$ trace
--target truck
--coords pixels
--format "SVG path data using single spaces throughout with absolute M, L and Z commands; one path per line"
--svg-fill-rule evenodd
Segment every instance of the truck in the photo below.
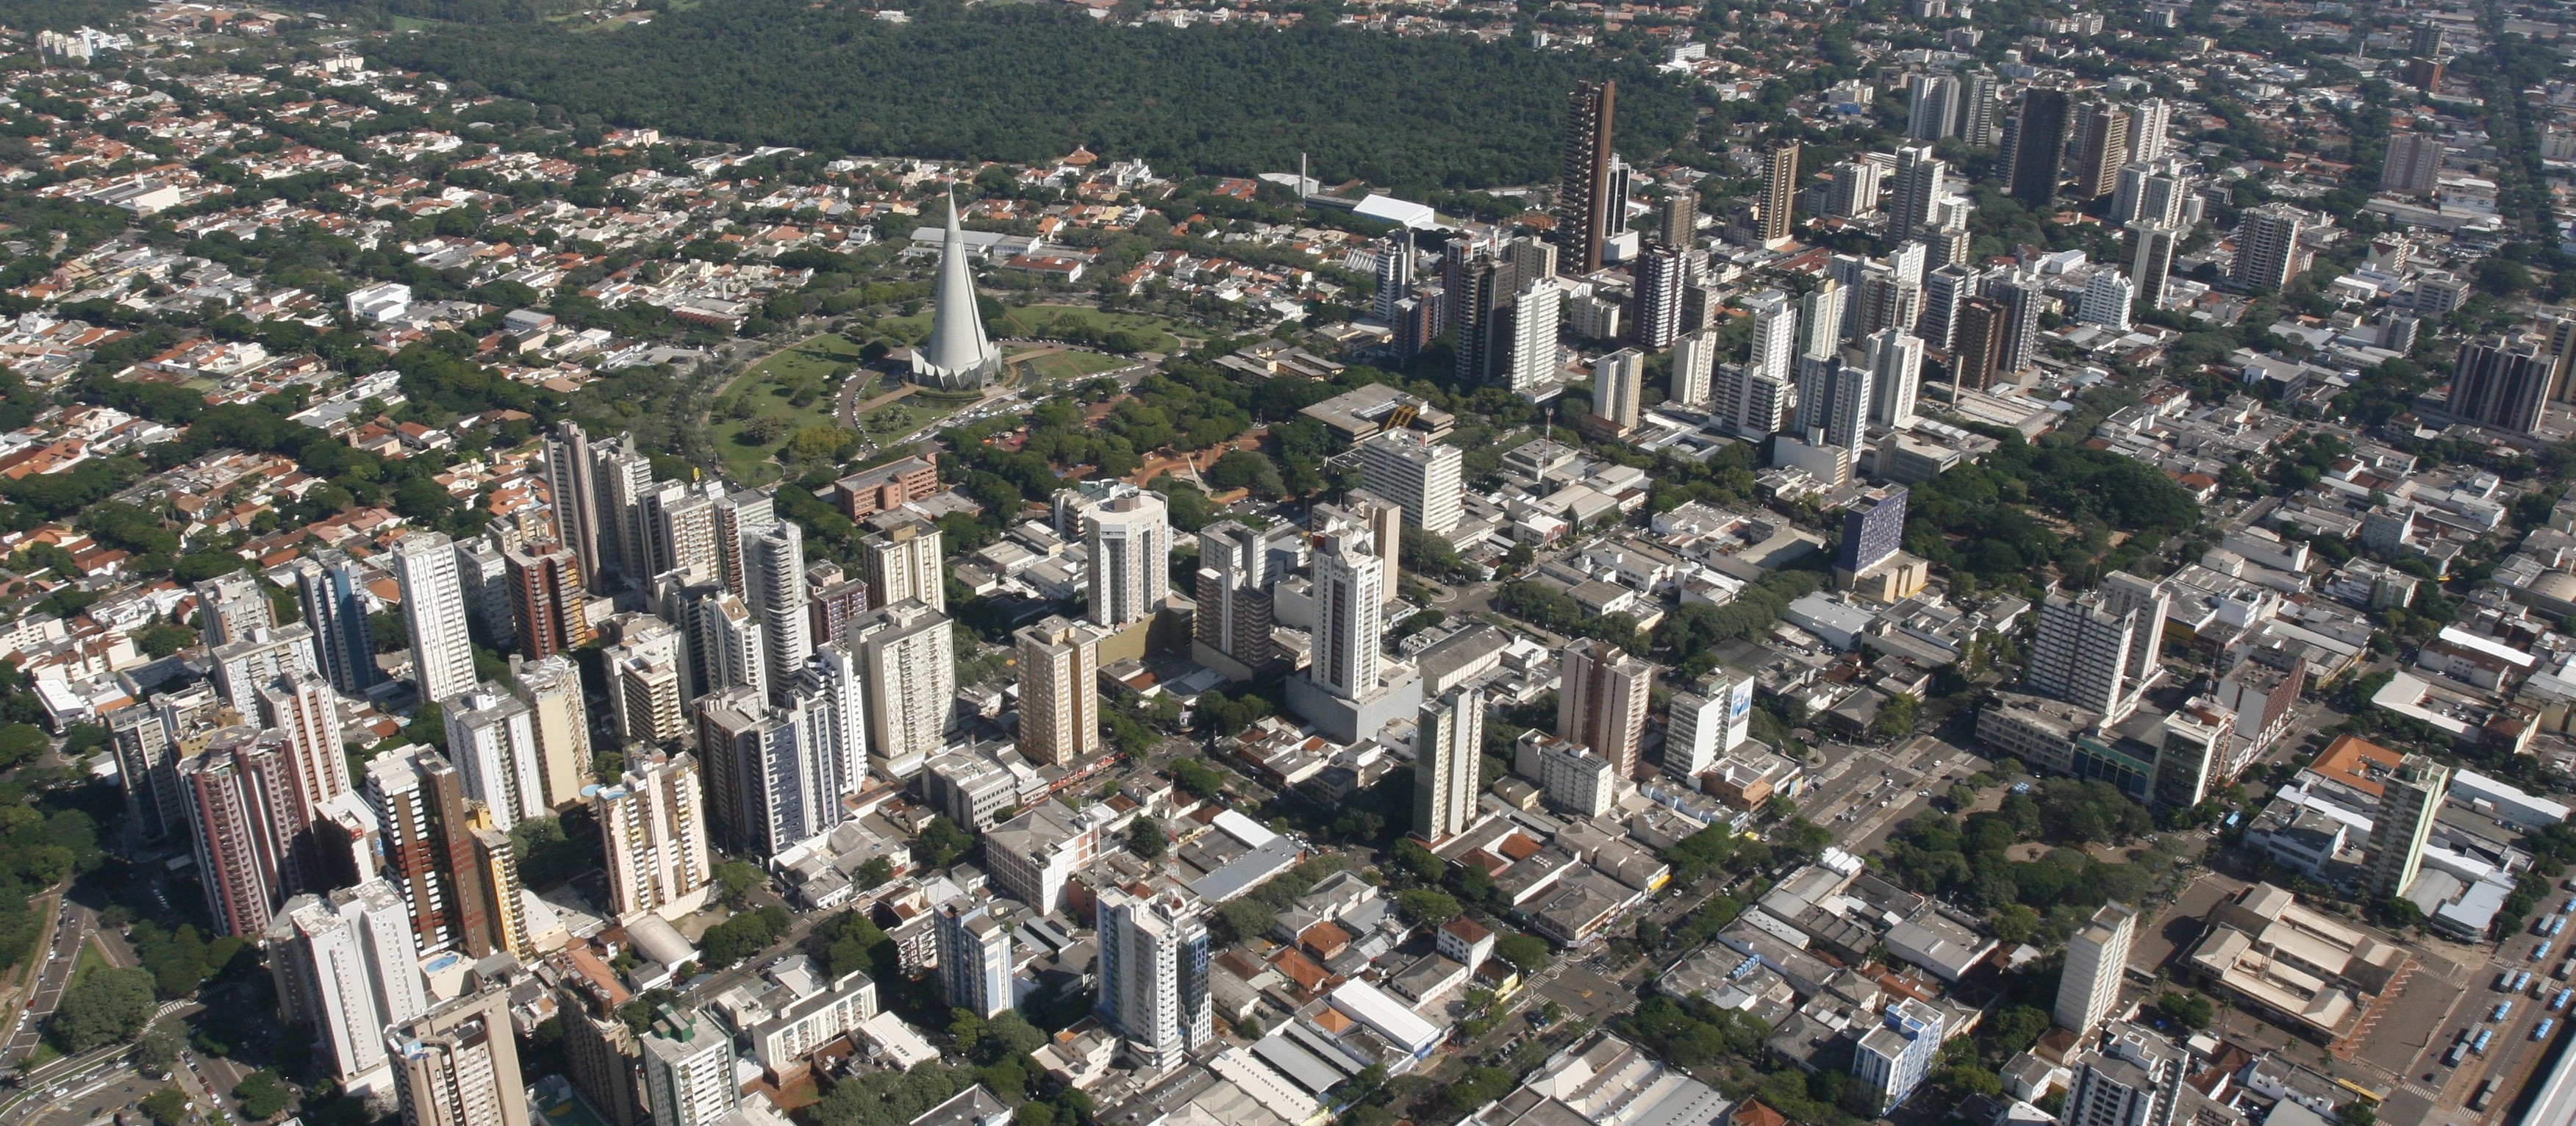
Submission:
M 2483 1055 L 2491 1041 L 2493 1034 L 2493 1030 L 2481 1030 L 2471 1046 L 2471 1052 Z
M 2494 1023 L 2502 1023 L 2508 1019 L 2513 1007 L 2513 1001 L 2507 1000 L 2498 1003 L 2492 1011 L 2488 1021 Z
M 2535 1041 L 2541 1041 L 2546 1039 L 2554 1027 L 2555 1018 L 2545 1018 L 2535 1025 L 2531 1034 L 2531 1039 Z

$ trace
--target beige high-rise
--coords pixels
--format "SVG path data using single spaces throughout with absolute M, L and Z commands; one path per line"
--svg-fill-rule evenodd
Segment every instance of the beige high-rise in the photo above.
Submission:
M 1619 778 L 1635 776 L 1640 740 L 1645 726 L 1654 666 L 1602 641 L 1586 639 L 1574 642 L 1560 653 L 1560 687 L 1557 734 L 1562 739 L 1587 748 L 1613 765 Z
M 1602 357 L 1595 366 L 1595 415 L 1614 424 L 1623 432 L 1636 429 L 1642 422 L 1642 394 L 1645 356 L 1634 349 L 1621 349 Z
M 710 891 L 712 869 L 697 761 L 690 755 L 647 749 L 632 760 L 617 785 L 597 789 L 593 795 L 604 843 L 612 912 L 622 921 L 652 913 L 674 921 L 703 906 Z
M 528 706 L 539 758 L 538 771 L 546 806 L 560 811 L 581 802 L 583 787 L 589 783 L 592 759 L 588 717 L 578 669 L 567 655 L 557 655 L 531 662 L 514 655 L 511 659 L 511 683 L 514 694 Z
M 1436 843 L 1463 832 L 1476 820 L 1482 756 L 1485 703 L 1483 693 L 1471 687 L 1454 690 L 1438 698 L 1425 700 L 1417 714 L 1413 836 Z
M 2097 103 L 2082 110 L 2077 125 L 2079 143 L 2074 156 L 2075 195 L 2078 199 L 2089 200 L 2112 194 L 2118 182 L 2119 171 L 2130 159 L 2130 115 L 2127 107 L 2110 103 Z
M 942 746 L 956 709 L 955 650 L 950 618 L 911 600 L 873 611 L 853 628 L 864 684 L 864 704 L 868 727 L 867 748 L 872 768 L 889 775 L 907 777 Z
M 2281 289 L 2297 276 L 2301 268 L 2299 241 L 2307 222 L 2307 212 L 2285 203 L 2270 203 L 2243 211 L 2235 238 L 2235 259 L 2231 276 L 2238 286 Z
M 1384 585 L 1382 601 L 1393 602 L 1398 596 L 1398 584 L 1393 581 L 1400 573 L 1399 561 L 1404 523 L 1404 511 L 1401 504 L 1362 489 L 1350 491 L 1340 505 L 1316 505 L 1309 524 L 1320 531 L 1337 520 L 1348 526 L 1366 530 L 1370 534 L 1372 552 L 1382 561 L 1388 581 Z
M 1096 757 L 1101 749 L 1098 677 L 1100 633 L 1095 627 L 1057 615 L 1016 632 L 1020 687 L 1018 749 L 1031 762 L 1066 765 Z
M 2380 801 L 2374 809 L 2366 863 L 2369 887 L 2374 896 L 2402 896 L 2421 869 L 2423 853 L 2431 828 L 2447 796 L 2452 776 L 2450 768 L 2427 756 L 2408 753 L 2392 776 L 2386 779 Z
M 942 535 L 936 525 L 917 521 L 865 538 L 860 546 L 863 575 L 869 585 L 871 603 L 878 607 L 889 607 L 908 599 L 918 599 L 934 611 L 946 612 Z
M 678 742 L 687 731 L 685 688 L 680 667 L 686 637 L 677 627 L 649 615 L 636 615 L 623 622 L 612 643 L 603 649 L 603 663 L 608 675 L 613 720 L 620 735 L 631 740 Z
M 521 959 L 523 963 L 534 959 L 536 954 L 522 899 L 523 884 L 517 868 L 516 853 L 508 833 L 495 825 L 489 809 L 479 804 L 469 805 L 468 834 L 473 861 L 487 897 L 484 908 L 495 947 Z
M 397 1092 L 404 1126 L 531 1126 L 528 1101 L 520 1073 L 509 1011 L 509 992 L 497 989 L 451 1001 L 387 1032 L 388 1047 L 397 1069 Z

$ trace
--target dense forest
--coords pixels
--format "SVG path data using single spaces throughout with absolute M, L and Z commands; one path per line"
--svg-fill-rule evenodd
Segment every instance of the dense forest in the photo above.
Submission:
M 776 0 L 732 0 L 663 14 L 646 24 L 589 33 L 509 20 L 443 25 L 384 44 L 385 62 L 448 76 L 598 121 L 723 141 L 864 154 L 1038 162 L 1083 145 L 1114 158 L 1145 158 L 1161 173 L 1247 173 L 1293 169 L 1304 151 L 1319 178 L 1418 188 L 1469 188 L 1554 180 L 1566 93 L 1581 79 L 1619 77 L 1618 147 L 1634 161 L 1659 154 L 1684 138 L 1697 112 L 1688 96 L 1639 62 L 1620 63 L 1451 36 L 1407 38 L 1328 27 L 1128 27 L 1096 21 L 1069 7 L 922 5 L 908 24 L 883 23 L 857 7 Z

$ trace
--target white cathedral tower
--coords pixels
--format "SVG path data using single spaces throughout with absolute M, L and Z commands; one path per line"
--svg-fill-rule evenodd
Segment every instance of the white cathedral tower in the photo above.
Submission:
M 942 246 L 931 336 L 912 353 L 912 381 L 941 389 L 974 390 L 983 388 L 1002 369 L 1002 355 L 984 331 L 953 192 L 949 194 L 947 223 Z

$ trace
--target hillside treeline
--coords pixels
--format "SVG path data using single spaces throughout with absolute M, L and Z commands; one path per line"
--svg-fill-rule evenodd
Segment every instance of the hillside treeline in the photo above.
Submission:
M 604 123 L 749 145 L 783 145 L 853 154 L 1036 162 L 1085 146 L 1112 158 L 1143 157 L 1160 173 L 1291 171 L 1303 151 L 1318 178 L 1421 188 L 1466 188 L 1554 181 L 1567 92 L 1581 79 L 1621 77 L 1618 148 L 1634 162 L 1655 156 L 1684 137 L 1695 112 L 1688 95 L 1640 65 L 1447 36 L 1415 39 L 1329 27 L 1129 27 L 1094 20 L 1069 7 L 930 5 L 904 25 L 879 21 L 852 5 L 812 6 L 797 0 L 731 0 L 660 14 L 644 25 L 578 32 L 506 18 L 446 24 L 383 44 L 386 62 L 448 76 Z M 400 3 L 479 3 L 483 0 L 389 0 Z

